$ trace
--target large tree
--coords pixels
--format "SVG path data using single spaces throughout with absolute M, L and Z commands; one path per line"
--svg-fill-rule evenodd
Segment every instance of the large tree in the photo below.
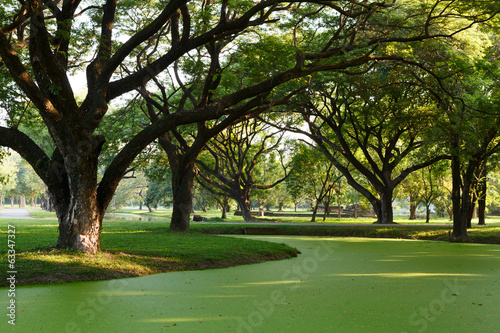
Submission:
M 451 195 L 453 215 L 453 229 L 451 241 L 468 241 L 467 229 L 471 224 L 478 181 L 485 178 L 488 160 L 500 151 L 500 130 L 498 77 L 500 67 L 499 63 L 498 42 L 493 31 L 483 26 L 482 29 L 473 29 L 457 41 L 434 46 L 432 57 L 425 60 L 429 62 L 432 58 L 436 66 L 432 74 L 419 76 L 423 86 L 427 85 L 439 109 L 438 117 L 433 120 L 436 140 L 441 143 L 451 157 L 451 172 L 452 178 Z
M 373 54 L 380 44 L 411 42 L 452 34 L 490 17 L 496 1 L 484 1 L 476 5 L 468 1 L 436 1 L 417 2 L 402 0 L 397 1 L 361 2 L 355 0 L 322 2 L 314 1 L 281 2 L 277 0 L 258 1 L 200 1 L 172 0 L 163 2 L 103 0 L 99 1 L 81 0 L 54 1 L 32 0 L 19 1 L 5 0 L 0 13 L 0 57 L 18 91 L 29 100 L 47 128 L 56 148 L 47 154 L 14 122 L 0 126 L 0 145 L 14 149 L 30 164 L 47 186 L 59 219 L 58 247 L 78 249 L 87 252 L 99 251 L 103 216 L 121 179 L 136 156 L 149 144 L 166 132 L 184 124 L 198 123 L 235 114 L 245 116 L 261 108 L 271 106 L 275 99 L 272 92 L 284 83 L 309 76 L 318 71 L 347 69 L 387 57 Z M 208 99 L 184 108 L 172 108 L 159 115 L 159 120 L 147 125 L 127 142 L 105 170 L 102 179 L 98 181 L 98 163 L 101 150 L 106 141 L 106 133 L 98 134 L 97 130 L 108 112 L 110 104 L 154 79 L 167 74 L 176 63 L 186 61 L 196 50 L 242 34 L 262 25 L 267 25 L 276 36 L 289 34 L 291 42 L 288 53 L 281 55 L 290 57 L 288 65 L 268 73 L 257 83 L 243 83 L 212 100 Z M 87 94 L 79 103 L 69 79 L 75 70 L 85 70 Z M 143 53 L 151 43 L 161 46 L 161 52 L 148 52 L 147 62 L 128 71 L 124 67 Z M 457 22 L 452 29 L 442 30 L 449 20 Z M 464 20 L 456 21 L 457 16 L 463 16 Z
M 364 79 L 342 80 L 337 78 L 332 85 L 330 81 L 318 87 L 317 91 L 298 107 L 309 129 L 305 131 L 298 129 L 294 130 L 307 135 L 315 142 L 316 146 L 335 166 L 346 178 L 348 183 L 371 203 L 378 219 L 378 223 L 393 223 L 393 211 L 392 206 L 394 190 L 411 172 L 432 164 L 446 156 L 430 153 L 424 139 L 430 125 L 430 112 L 433 106 L 423 90 L 402 74 L 405 69 L 383 66 L 370 69 L 371 74 Z M 365 178 L 365 183 L 355 178 L 348 166 L 351 166 Z

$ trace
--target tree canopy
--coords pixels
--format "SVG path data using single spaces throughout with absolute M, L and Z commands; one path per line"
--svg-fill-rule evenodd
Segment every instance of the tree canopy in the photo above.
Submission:
M 93 252 L 99 251 L 103 216 L 119 183 L 135 159 L 147 146 L 164 135 L 173 136 L 177 144 L 184 141 L 176 134 L 184 124 L 198 128 L 193 140 L 203 146 L 209 136 L 199 134 L 207 131 L 214 135 L 231 125 L 288 103 L 291 98 L 309 87 L 318 73 L 327 71 L 353 75 L 365 73 L 374 62 L 395 61 L 416 65 L 415 50 L 426 51 L 420 45 L 434 39 L 450 39 L 495 16 L 499 8 L 498 1 L 423 1 L 391 0 L 374 2 L 353 0 L 323 1 L 195 1 L 176 0 L 164 1 L 88 0 L 49 1 L 35 0 L 19 1 L 5 0 L 0 11 L 1 96 L 16 102 L 7 106 L 7 123 L 0 126 L 0 146 L 14 149 L 29 163 L 48 188 L 59 220 L 58 247 Z M 103 147 L 111 134 L 102 130 L 105 120 L 134 93 L 156 107 L 148 115 L 150 123 L 144 123 L 124 141 L 99 176 L 99 163 Z M 43 146 L 28 130 L 31 119 L 36 119 L 47 132 L 51 144 Z M 86 94 L 81 98 L 72 85 L 72 76 L 84 73 L 86 80 Z M 177 230 L 188 230 L 188 224 L 182 222 Z M 192 159 L 180 166 L 191 166 Z M 191 186 L 189 178 L 184 185 Z M 174 185 L 174 203 L 177 191 Z

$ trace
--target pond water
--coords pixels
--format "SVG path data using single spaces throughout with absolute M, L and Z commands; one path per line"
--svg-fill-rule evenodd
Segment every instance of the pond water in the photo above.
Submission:
M 421 332 L 498 332 L 500 293 L 500 246 L 425 241 L 291 236 L 251 236 L 252 239 L 286 243 L 299 249 L 301 253 L 298 257 L 286 260 L 212 270 L 164 273 L 150 276 L 109 281 L 77 283 L 49 286 L 18 287 L 16 291 L 16 332 L 160 332 L 172 330 L 178 332 Z M 0 288 L 2 306 L 6 312 L 8 288 Z M 12 331 L 5 317 L 0 323 L 0 332 Z

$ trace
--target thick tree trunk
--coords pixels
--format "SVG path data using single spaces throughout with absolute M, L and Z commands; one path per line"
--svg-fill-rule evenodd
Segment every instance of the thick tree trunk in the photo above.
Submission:
M 456 156 L 452 156 L 451 166 L 452 170 L 452 193 L 451 193 L 453 209 L 453 231 L 450 237 L 450 241 L 457 242 L 468 242 L 469 238 L 467 232 L 467 222 L 462 213 L 462 211 L 465 206 L 462 202 L 461 189 L 461 168 L 459 158 Z
M 475 196 L 473 196 L 470 202 L 467 215 L 467 227 L 468 229 L 472 227 L 472 220 L 475 216 L 475 200 L 476 200 Z
M 330 200 L 328 199 L 329 200 L 325 200 L 324 205 L 325 209 L 324 212 L 323 221 L 325 221 L 327 217 L 330 217 Z
M 183 167 L 179 164 L 176 167 L 172 166 L 172 178 L 173 200 L 173 210 L 171 219 L 170 230 L 184 232 L 189 231 L 190 218 L 193 204 L 193 185 L 195 173 L 194 163 L 188 163 L 188 165 Z
M 377 224 L 390 224 L 394 223 L 393 220 L 393 210 L 392 203 L 393 189 L 385 189 L 385 191 L 379 193 L 380 197 L 380 201 L 377 205 L 373 205 L 375 212 L 377 216 Z
M 252 188 L 240 188 L 230 192 L 230 197 L 237 202 L 243 218 L 245 222 L 255 221 L 255 217 L 251 213 L 251 202 L 250 197 Z M 259 206 L 260 208 L 260 203 Z
M 482 177 L 479 182 L 477 187 L 478 191 L 478 200 L 477 198 L 478 206 L 478 213 L 477 211 L 478 219 L 478 224 L 481 225 L 485 225 L 486 198 L 487 192 L 487 184 L 486 177 Z
M 226 219 L 227 218 L 228 204 L 228 198 L 224 196 L 222 202 L 222 213 L 221 217 L 222 219 Z
M 391 192 L 391 196 L 382 198 L 381 203 L 382 203 L 381 208 L 382 218 L 380 223 L 385 224 L 389 224 L 394 223 L 393 218 L 392 196 Z
M 416 218 L 417 205 L 416 204 L 413 200 L 411 196 L 410 198 L 410 215 L 409 219 L 411 220 L 415 220 Z
M 312 216 L 311 218 L 311 222 L 315 222 L 316 217 L 319 206 L 319 202 L 317 202 L 314 207 L 313 210 Z
M 426 223 L 430 223 L 430 204 L 426 204 Z
M 243 218 L 245 222 L 250 222 L 254 220 L 255 218 L 251 213 L 251 211 L 250 200 L 249 200 L 243 196 L 239 198 L 237 198 L 237 199 L 242 215 Z
M 77 202 L 73 201 L 63 214 L 58 213 L 59 219 L 59 237 L 57 245 L 58 248 L 68 248 L 85 252 L 86 253 L 95 253 L 101 250 L 100 235 L 102 228 L 102 220 L 104 214 L 100 213 L 93 203 L 89 202 L 94 200 L 84 200 L 88 202 Z
M 70 164 L 68 175 L 59 184 L 59 186 L 48 186 L 50 191 L 55 210 L 59 220 L 59 237 L 57 245 L 58 248 L 67 248 L 82 251 L 86 253 L 96 253 L 101 249 L 100 236 L 102 228 L 102 224 L 105 208 L 99 206 L 97 199 L 97 158 L 93 159 L 89 157 L 87 158 L 79 158 L 77 163 Z

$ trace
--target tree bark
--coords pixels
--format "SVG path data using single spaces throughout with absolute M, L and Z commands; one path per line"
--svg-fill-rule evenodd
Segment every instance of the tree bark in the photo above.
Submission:
M 430 223 L 430 204 L 429 204 L 427 205 L 426 206 L 426 223 Z
M 256 218 L 251 214 L 251 211 L 250 200 L 244 196 L 242 196 L 236 199 L 240 207 L 241 212 L 243 218 L 245 222 L 250 222 Z
M 472 227 L 472 220 L 475 216 L 475 203 L 476 199 L 475 195 L 473 195 L 469 204 L 469 206 L 467 214 L 467 227 L 468 229 Z
M 385 192 L 379 192 L 380 200 L 377 206 L 372 204 L 375 210 L 377 217 L 377 224 L 390 224 L 394 223 L 393 220 L 393 209 L 392 205 L 393 189 L 385 188 Z
M 315 222 L 316 217 L 319 206 L 319 202 L 316 202 L 315 206 L 313 207 L 313 211 L 312 215 L 311 222 Z
M 452 199 L 453 219 L 453 230 L 450 236 L 450 241 L 457 242 L 468 242 L 469 238 L 467 232 L 467 222 L 462 213 L 462 211 L 465 206 L 462 202 L 461 189 L 461 168 L 460 164 L 459 157 L 453 154 L 451 162 L 452 174 L 452 191 L 451 195 Z
M 181 162 L 174 166 L 171 162 L 172 172 L 173 207 L 170 228 L 171 231 L 180 231 L 184 232 L 189 231 L 190 218 L 193 204 L 193 186 L 195 174 L 194 161 L 184 166 Z
M 97 157 L 93 158 L 87 155 L 87 158 L 74 159 L 79 163 L 75 163 L 68 161 L 65 163 L 67 172 L 66 177 L 60 177 L 59 186 L 52 184 L 48 187 L 51 195 L 55 210 L 59 220 L 59 236 L 57 246 L 59 248 L 68 248 L 85 252 L 86 253 L 95 253 L 101 250 L 100 240 L 100 236 L 105 208 L 99 205 L 97 198 Z
M 222 205 L 222 213 L 221 217 L 222 219 L 226 219 L 227 217 L 228 205 L 228 198 L 225 196 L 224 195 L 222 202 L 221 207 Z
M 486 177 L 483 176 L 479 181 L 477 189 L 478 191 L 478 200 L 477 198 L 478 206 L 478 225 L 485 225 L 486 198 L 487 192 L 487 182 Z
M 329 217 L 330 206 L 330 204 L 329 200 L 325 200 L 324 203 L 324 208 L 323 221 L 325 221 L 327 217 L 328 215 Z
M 416 218 L 416 214 L 417 206 L 412 197 L 410 197 L 410 215 L 409 219 L 411 220 L 415 220 Z

